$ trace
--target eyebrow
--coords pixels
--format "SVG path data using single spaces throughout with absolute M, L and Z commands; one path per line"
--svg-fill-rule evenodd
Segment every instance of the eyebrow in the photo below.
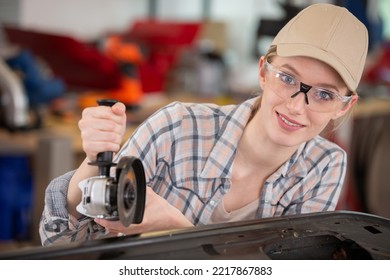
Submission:
M 341 90 L 336 86 L 334 84 L 330 84 L 322 82 L 312 87 L 319 88 L 321 88 L 327 90 L 327 89 L 335 92 L 339 94 L 340 94 Z M 301 75 L 299 73 L 292 65 L 288 64 L 284 64 L 280 66 L 279 66 L 280 71 L 284 72 L 284 70 L 280 68 L 287 68 L 288 71 L 293 72 L 292 74 L 296 77 L 301 77 Z M 297 78 L 301 83 L 302 81 L 302 79 L 298 78 Z M 304 82 L 303 82 L 303 83 L 307 84 Z

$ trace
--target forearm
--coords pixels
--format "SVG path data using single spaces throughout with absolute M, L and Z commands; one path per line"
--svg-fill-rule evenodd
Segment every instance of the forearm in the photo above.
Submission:
M 82 196 L 81 191 L 79 187 L 79 183 L 83 180 L 92 177 L 97 176 L 98 172 L 98 168 L 96 166 L 92 166 L 88 164 L 89 160 L 85 159 L 80 166 L 76 171 L 72 177 L 69 184 L 67 195 L 67 203 L 68 213 L 77 219 L 78 219 L 82 216 L 76 209 L 77 205 L 81 202 Z

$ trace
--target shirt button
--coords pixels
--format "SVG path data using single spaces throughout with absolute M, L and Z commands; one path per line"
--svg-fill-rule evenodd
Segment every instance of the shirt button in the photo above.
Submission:
M 215 200 L 211 200 L 210 203 L 213 207 L 216 203 Z

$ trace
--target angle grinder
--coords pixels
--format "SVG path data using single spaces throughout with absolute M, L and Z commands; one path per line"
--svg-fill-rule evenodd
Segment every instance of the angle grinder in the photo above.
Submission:
M 98 176 L 88 178 L 80 182 L 79 187 L 82 192 L 82 199 L 80 203 L 76 208 L 79 213 L 94 218 L 101 218 L 109 220 L 119 220 L 126 227 L 133 223 L 138 224 L 142 222 L 145 207 L 146 191 L 146 183 L 144 169 L 141 160 L 135 157 L 127 156 L 121 158 L 117 164 L 112 162 L 113 152 L 108 151 L 99 153 L 95 162 L 91 162 L 88 164 L 98 166 L 99 171 Z M 109 99 L 97 100 L 97 103 L 101 106 L 113 106 L 117 101 Z M 116 170 L 115 177 L 110 177 L 110 168 L 116 165 Z

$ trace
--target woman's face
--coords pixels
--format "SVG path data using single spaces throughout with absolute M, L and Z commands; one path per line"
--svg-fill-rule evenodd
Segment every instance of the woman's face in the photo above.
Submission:
M 339 118 L 346 113 L 349 109 L 357 100 L 357 95 L 354 95 L 347 105 L 339 104 L 341 105 L 329 112 L 322 112 L 312 111 L 307 107 L 304 93 L 297 94 L 294 98 L 289 97 L 295 93 L 287 94 L 288 97 L 284 98 L 274 92 L 274 88 L 267 77 L 267 69 L 263 68 L 265 61 L 263 56 L 259 63 L 259 79 L 260 85 L 263 90 L 262 101 L 260 108 L 254 119 L 264 130 L 272 142 L 278 145 L 288 147 L 294 147 L 318 135 L 328 124 L 330 120 Z M 336 71 L 326 64 L 320 61 L 306 57 L 280 57 L 276 56 L 272 58 L 271 64 L 273 68 L 281 71 L 310 86 L 328 89 L 339 94 L 341 96 L 345 96 L 348 91 L 346 86 Z

